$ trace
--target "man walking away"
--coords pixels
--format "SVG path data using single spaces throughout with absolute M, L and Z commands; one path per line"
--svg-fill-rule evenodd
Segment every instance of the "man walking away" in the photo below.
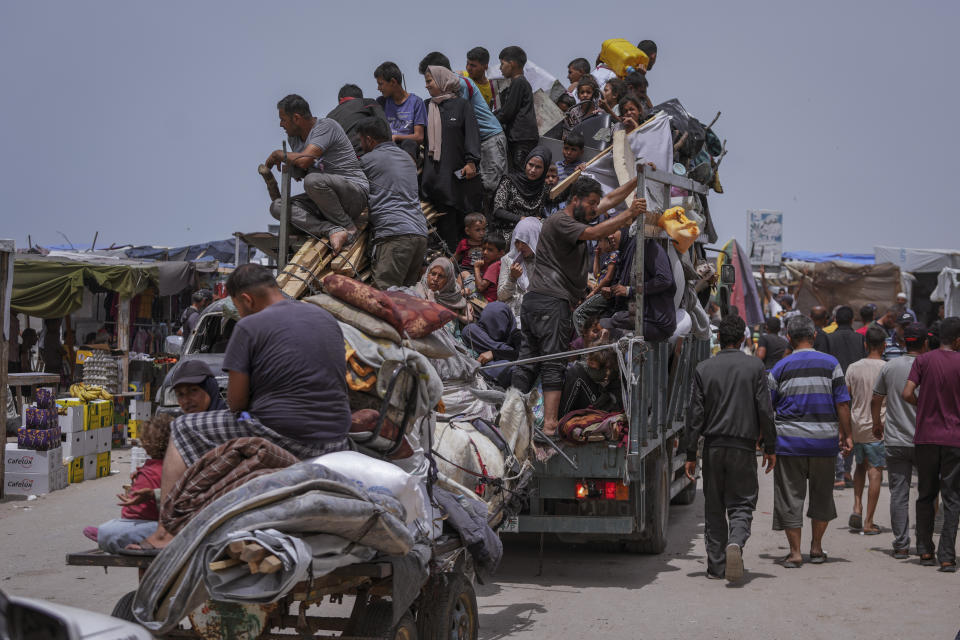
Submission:
M 773 530 L 785 530 L 791 553 L 783 559 L 783 567 L 796 568 L 802 566 L 801 535 L 804 502 L 809 487 L 810 497 L 807 515 L 812 520 L 811 564 L 822 564 L 828 558 L 821 545 L 829 521 L 837 518 L 831 482 L 835 458 L 841 446 L 847 456 L 852 448 L 850 429 L 850 398 L 839 363 L 834 357 L 814 350 L 815 326 L 806 316 L 795 316 L 789 320 L 787 330 L 793 353 L 779 362 L 769 374 L 777 436 L 776 448 L 777 462 L 774 475 L 774 499 Z
M 825 343 L 825 349 L 820 349 L 836 358 L 839 363 L 844 374 L 852 363 L 867 357 L 864 345 L 864 337 L 858 334 L 852 329 L 853 311 L 849 306 L 841 306 L 836 311 L 837 328 L 832 334 L 823 334 L 824 338 L 821 343 Z M 838 455 L 836 462 L 834 489 L 841 489 L 854 484 L 851 474 L 853 457 Z
M 874 388 L 874 395 L 871 405 L 874 437 L 884 440 L 886 454 L 890 495 L 890 519 L 894 536 L 893 554 L 896 559 L 909 559 L 910 536 L 909 531 L 909 496 L 913 473 L 916 467 L 914 451 L 914 438 L 916 427 L 916 408 L 904 400 L 901 395 L 916 357 L 925 351 L 927 340 L 927 329 L 923 324 L 913 323 L 906 328 L 904 336 L 907 349 L 905 356 L 887 362 L 881 369 Z M 881 406 L 886 403 L 885 420 L 881 416 Z
M 181 328 L 179 332 L 183 339 L 182 343 L 185 347 L 190 336 L 195 330 L 202 312 L 212 301 L 212 295 L 210 291 L 206 290 L 198 290 L 192 294 L 191 300 L 192 304 L 183 311 L 180 318 Z
M 696 466 L 697 448 L 700 435 L 704 437 L 703 462 L 703 489 L 705 501 L 705 521 L 704 536 L 707 554 L 707 578 L 718 579 L 723 576 L 731 582 L 743 576 L 742 551 L 751 532 L 751 524 L 758 497 L 756 443 L 762 439 L 764 451 L 763 462 L 768 474 L 776 464 L 775 448 L 776 434 L 766 375 L 762 362 L 739 351 L 744 338 L 745 322 L 738 316 L 729 315 L 718 324 L 721 352 L 697 366 L 691 396 L 688 430 L 686 474 L 693 482 Z
M 943 319 L 940 329 L 940 348 L 923 354 L 915 358 L 902 395 L 906 401 L 917 406 L 917 425 L 914 439 L 916 460 L 918 469 L 918 496 L 916 507 L 918 550 L 923 564 L 934 566 L 933 550 L 934 502 L 939 491 L 943 513 L 943 522 L 937 555 L 941 572 L 957 572 L 955 547 L 960 507 L 960 352 L 960 317 L 953 316 Z
M 779 318 L 773 316 L 766 318 L 765 325 L 766 331 L 759 336 L 757 350 L 755 355 L 763 362 L 764 367 L 768 370 L 773 368 L 785 355 L 789 354 L 790 350 L 789 343 L 779 335 L 781 327 L 781 323 Z
M 866 334 L 868 357 L 851 364 L 846 373 L 846 382 L 851 398 L 851 421 L 854 445 L 853 450 L 857 465 L 854 475 L 854 501 L 853 510 L 848 523 L 851 529 L 863 531 L 864 535 L 875 535 L 880 533 L 880 529 L 874 522 L 874 516 L 881 489 L 883 470 L 886 466 L 884 443 L 873 434 L 872 403 L 876 382 L 884 366 L 883 355 L 886 337 L 883 331 L 872 327 Z M 864 488 L 867 480 L 869 481 L 866 515 L 865 520 L 862 500 Z M 881 421 L 886 410 L 881 402 Z

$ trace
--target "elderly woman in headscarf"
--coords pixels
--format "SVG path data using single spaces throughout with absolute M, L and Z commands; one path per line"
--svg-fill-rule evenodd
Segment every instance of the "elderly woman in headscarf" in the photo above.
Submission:
M 545 207 L 554 203 L 549 194 L 549 189 L 546 184 L 547 168 L 551 165 L 552 155 L 547 146 L 536 146 L 528 155 L 523 168 L 513 171 L 502 179 L 495 193 L 492 206 L 494 223 L 497 227 L 507 232 L 512 231 L 519 221 L 527 217 L 544 218 Z
M 466 214 L 482 210 L 482 183 L 478 173 L 480 157 L 480 134 L 472 104 L 459 96 L 461 78 L 446 67 L 428 66 L 424 74 L 426 88 L 431 97 L 427 103 L 428 118 L 425 139 L 426 152 L 421 181 L 422 196 L 443 214 L 437 222 L 437 232 L 452 252 L 463 233 L 463 222 Z
M 465 345 L 476 353 L 477 360 L 481 365 L 503 363 L 504 367 L 480 371 L 485 378 L 496 383 L 505 388 L 510 386 L 512 367 L 506 365 L 518 358 L 521 338 L 514 315 L 509 306 L 499 301 L 487 303 L 477 322 L 467 325 L 462 332 L 462 338 Z
M 536 261 L 536 251 L 542 224 L 539 218 L 533 217 L 526 217 L 519 222 L 514 230 L 510 245 L 510 251 L 501 258 L 501 268 L 497 291 L 498 300 L 507 304 L 516 318 L 519 318 L 522 298 L 530 286 L 530 281 Z
M 449 258 L 441 257 L 436 259 L 431 263 L 420 281 L 415 288 L 417 295 L 425 299 L 439 304 L 456 313 L 459 321 L 465 324 L 474 321 L 471 307 L 463 294 L 458 281 L 455 265 Z

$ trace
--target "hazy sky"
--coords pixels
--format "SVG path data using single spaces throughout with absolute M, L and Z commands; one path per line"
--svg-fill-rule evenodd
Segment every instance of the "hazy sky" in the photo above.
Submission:
M 604 38 L 654 39 L 660 50 L 648 92 L 655 103 L 675 97 L 704 122 L 723 111 L 715 130 L 729 145 L 720 173 L 726 194 L 711 196 L 711 207 L 722 242 L 734 235 L 744 242 L 747 208 L 783 209 L 785 250 L 871 251 L 874 245 L 945 248 L 960 247 L 954 192 L 960 167 L 948 159 L 957 153 L 960 122 L 956 37 L 960 23 L 959 2 L 665 2 L 402 2 L 46 2 L 4 2 L 0 11 L 0 178 L 1 236 L 43 244 L 63 243 L 62 232 L 78 247 L 88 247 L 97 230 L 99 248 L 115 243 L 179 245 L 229 237 L 232 232 L 263 230 L 270 221 L 267 195 L 255 168 L 283 139 L 274 104 L 286 93 L 301 93 L 319 115 L 335 106 L 337 89 L 345 82 L 359 83 L 366 95 L 377 95 L 372 70 L 385 59 L 399 63 L 413 92 L 426 96 L 415 66 L 425 52 L 441 49 L 461 70 L 467 49 L 482 44 L 495 56 L 504 45 L 521 44 L 533 61 L 564 79 L 567 61 L 580 56 L 594 59 Z

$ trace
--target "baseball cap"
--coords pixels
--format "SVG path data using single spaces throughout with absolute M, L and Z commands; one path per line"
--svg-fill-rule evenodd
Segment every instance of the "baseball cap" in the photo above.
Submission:
M 923 343 L 927 336 L 927 327 L 922 323 L 916 322 L 912 322 L 904 328 L 904 341 L 909 344 Z
M 172 371 L 170 375 L 169 386 L 174 387 L 180 384 L 202 384 L 209 377 L 214 376 L 213 372 L 207 364 L 200 360 L 190 360 L 183 362 Z
M 897 293 L 896 297 L 898 300 L 901 299 L 906 300 L 907 298 L 907 294 L 906 296 L 905 292 L 901 292 Z
M 897 316 L 897 323 L 903 325 L 908 325 L 914 323 L 915 321 L 914 317 L 910 313 L 903 312 Z

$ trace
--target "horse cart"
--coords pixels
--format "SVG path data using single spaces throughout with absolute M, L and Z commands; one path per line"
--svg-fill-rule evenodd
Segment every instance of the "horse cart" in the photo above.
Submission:
M 343 566 L 326 575 L 298 583 L 278 601 L 268 604 L 241 604 L 209 600 L 195 610 L 174 630 L 159 637 L 167 638 L 242 639 L 337 638 L 341 640 L 380 639 L 424 639 L 455 638 L 459 640 L 476 640 L 478 632 L 478 618 L 471 557 L 457 536 L 445 535 L 434 541 L 429 567 L 429 578 L 403 612 L 394 612 L 395 595 L 404 585 L 394 583 L 393 565 L 388 561 L 374 561 Z M 142 576 L 153 559 L 149 557 L 110 554 L 99 550 L 67 554 L 67 565 L 114 567 L 137 568 Z M 115 617 L 135 622 L 132 607 L 136 591 L 124 595 L 116 604 L 111 614 Z M 344 596 L 353 597 L 348 614 L 342 606 L 336 615 L 330 615 L 330 606 L 344 605 Z

